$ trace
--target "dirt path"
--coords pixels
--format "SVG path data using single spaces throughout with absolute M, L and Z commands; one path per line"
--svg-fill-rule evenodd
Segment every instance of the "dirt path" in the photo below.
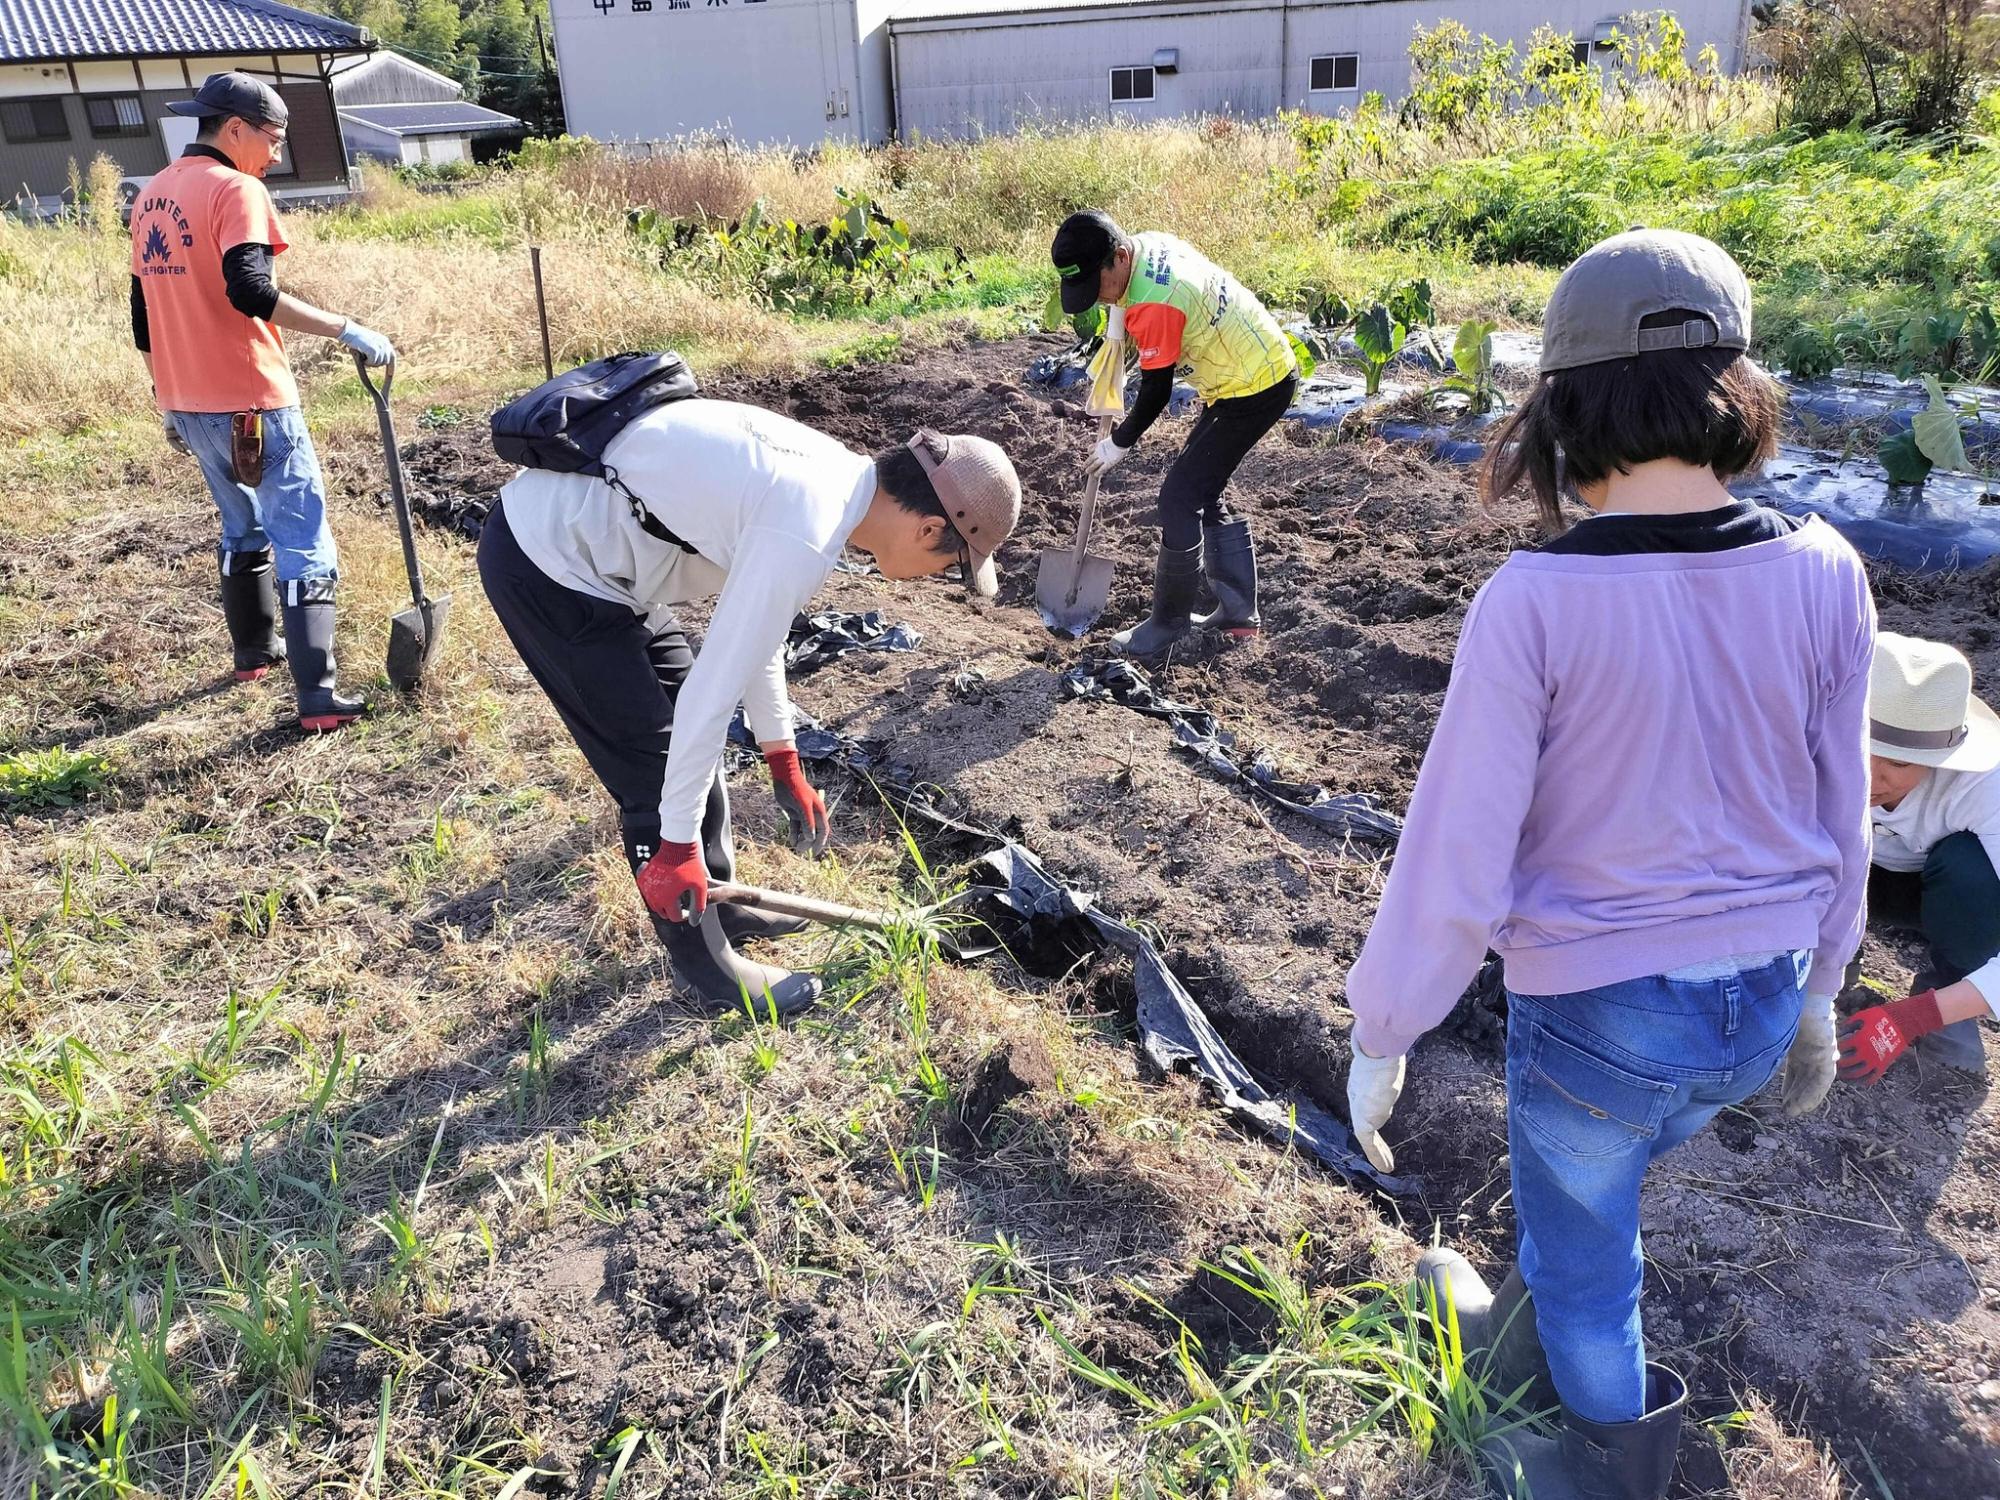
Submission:
M 1028 519 L 1001 557 L 1006 581 L 994 606 L 968 605 L 942 589 L 838 576 L 827 602 L 908 621 L 925 634 L 918 653 L 856 659 L 797 684 L 800 705 L 970 811 L 1002 824 L 1119 915 L 1157 928 L 1176 971 L 1252 1065 L 1343 1110 L 1348 1020 L 1341 989 L 1380 894 L 1380 860 L 1206 775 L 1173 751 L 1166 727 L 1118 707 L 1068 699 L 1061 676 L 1144 608 L 1156 531 L 1152 497 L 1187 423 L 1167 422 L 1107 484 L 1100 547 L 1119 564 L 1111 609 L 1095 638 L 1073 644 L 1045 632 L 1032 610 L 1034 556 L 1070 540 L 1090 424 L 1074 407 L 1027 392 L 1019 375 L 1051 339 L 941 350 L 906 365 L 860 367 L 829 376 L 726 383 L 713 391 L 785 410 L 861 448 L 884 448 L 919 424 L 984 433 L 1006 445 L 1028 486 Z M 1648 1335 L 1658 1352 L 1690 1373 L 1702 1415 L 1725 1415 L 1751 1387 L 1834 1446 L 1857 1475 L 1872 1461 L 1896 1495 L 2000 1495 L 2000 1260 L 1992 1246 L 2000 1136 L 1985 1081 L 1907 1064 L 1877 1091 L 1840 1089 L 1807 1121 L 1784 1122 L 1770 1096 L 1734 1112 L 1652 1174 L 1646 1197 Z M 1476 510 L 1467 474 L 1371 442 L 1334 447 L 1285 428 L 1246 462 L 1231 495 L 1260 538 L 1267 629 L 1251 648 L 1196 641 L 1164 676 L 1170 693 L 1208 708 L 1288 776 L 1370 794 L 1400 812 L 1440 704 L 1465 606 L 1480 583 L 1528 535 L 1525 511 L 1492 518 Z M 1391 1207 L 1420 1242 L 1435 1231 L 1502 1265 L 1511 1249 L 1497 1020 L 1477 1013 L 1420 1046 L 1392 1134 L 1403 1164 L 1426 1180 L 1421 1200 Z M 2000 683 L 2000 574 L 1877 579 L 1885 626 L 1950 639 L 1969 651 L 1985 683 Z M 439 433 L 423 466 L 441 496 L 492 487 L 491 460 Z M 1893 988 L 1908 982 L 1907 935 L 1873 934 L 1867 973 Z M 1108 958 L 1071 979 L 1083 992 L 1113 997 L 1123 978 Z

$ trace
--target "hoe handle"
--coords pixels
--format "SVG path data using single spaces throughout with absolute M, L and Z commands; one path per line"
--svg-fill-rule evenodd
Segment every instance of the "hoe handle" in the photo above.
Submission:
M 710 882 L 709 899 L 711 903 L 730 904 L 759 909 L 778 916 L 795 918 L 827 925 L 857 927 L 880 931 L 895 925 L 897 919 L 890 913 L 863 909 L 764 888 L 727 882 Z

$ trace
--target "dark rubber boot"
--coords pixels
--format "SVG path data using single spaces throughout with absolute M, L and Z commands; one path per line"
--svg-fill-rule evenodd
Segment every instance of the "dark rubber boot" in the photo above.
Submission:
M 700 831 L 705 864 L 711 880 L 732 882 L 736 879 L 730 804 L 723 770 L 719 765 L 709 791 Z M 804 930 L 808 924 L 801 919 L 779 917 L 751 908 L 717 902 L 715 908 L 724 934 L 732 944 L 791 935 Z
M 1254 638 L 1260 631 L 1257 564 L 1247 521 L 1235 520 L 1204 529 L 1203 570 L 1218 607 L 1211 613 L 1194 617 L 1195 626 L 1220 628 L 1236 639 Z
M 259 681 L 274 666 L 286 660 L 285 644 L 277 633 L 277 597 L 270 550 L 220 554 L 219 588 L 221 607 L 232 642 L 236 682 Z
M 1193 629 L 1192 613 L 1201 579 L 1201 545 L 1183 549 L 1162 548 L 1156 565 L 1155 588 L 1150 617 L 1138 626 L 1112 636 L 1113 650 L 1152 665 Z
M 756 963 L 735 953 L 713 907 L 696 923 L 675 923 L 652 915 L 655 931 L 666 948 L 677 982 L 712 1014 L 721 1015 L 743 1009 L 746 995 L 760 1019 L 772 1005 L 780 1016 L 790 1016 L 812 1005 L 822 992 L 818 978 Z
M 300 727 L 307 732 L 325 732 L 338 729 L 367 712 L 366 701 L 340 696 L 335 689 L 335 580 L 323 578 L 287 581 L 283 586 L 287 654 L 297 691 Z
M 1673 1476 L 1688 1392 L 1682 1379 L 1662 1365 L 1647 1364 L 1647 1414 L 1633 1422 L 1610 1424 L 1589 1421 L 1564 1408 L 1558 1437 L 1552 1441 L 1520 1428 L 1481 1443 L 1491 1489 L 1503 1500 L 1664 1500 Z

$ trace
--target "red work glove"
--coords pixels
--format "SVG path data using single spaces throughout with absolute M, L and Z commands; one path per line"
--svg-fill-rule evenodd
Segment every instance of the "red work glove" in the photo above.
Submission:
M 775 795 L 788 820 L 793 850 L 801 850 L 809 843 L 815 855 L 824 853 L 830 840 L 830 818 L 823 798 L 806 780 L 796 748 L 766 751 L 765 758 L 771 774 Z
M 703 857 L 695 844 L 663 841 L 657 851 L 638 873 L 637 882 L 643 899 L 654 914 L 668 921 L 681 922 L 700 916 L 708 904 L 708 875 Z
M 1942 1029 L 1943 1023 L 1935 990 L 1928 990 L 1904 999 L 1868 1008 L 1852 1015 L 1841 1029 L 1839 1040 L 1839 1074 L 1842 1080 L 1872 1084 L 1877 1082 L 1918 1037 Z

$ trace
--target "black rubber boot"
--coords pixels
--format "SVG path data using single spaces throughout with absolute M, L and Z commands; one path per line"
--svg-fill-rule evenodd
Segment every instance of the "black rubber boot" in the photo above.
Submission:
M 723 769 L 718 766 L 706 803 L 700 838 L 710 880 L 733 882 L 736 878 L 730 805 Z M 732 944 L 793 935 L 809 925 L 801 919 L 777 917 L 753 908 L 717 903 L 715 907 L 724 934 Z
M 1256 637 L 1261 623 L 1258 605 L 1258 575 L 1253 543 L 1247 521 L 1235 520 L 1203 529 L 1203 571 L 1218 607 L 1211 613 L 1194 617 L 1195 626 L 1220 628 L 1239 640 Z
M 667 950 L 677 983 L 716 1016 L 743 1009 L 746 994 L 760 1019 L 774 1006 L 778 1016 L 790 1016 L 812 1005 L 822 992 L 818 978 L 752 962 L 735 953 L 716 913 L 721 909 L 712 906 L 697 923 L 675 923 L 652 915 L 654 930 Z
M 287 654 L 297 691 L 300 727 L 309 733 L 336 730 L 366 713 L 367 703 L 337 694 L 334 651 L 335 619 L 335 580 L 325 578 L 287 581 L 283 586 Z
M 1664 1500 L 1673 1475 L 1688 1391 L 1682 1378 L 1662 1365 L 1647 1363 L 1647 1413 L 1636 1421 L 1616 1424 L 1592 1423 L 1565 1408 L 1557 1446 L 1578 1500 Z M 1546 1500 L 1561 1500 L 1560 1491 L 1546 1496 Z M 1539 1485 L 1534 1492 L 1539 1500 L 1545 1499 Z
M 1194 628 L 1192 613 L 1202 576 L 1200 544 L 1184 549 L 1162 548 L 1156 565 L 1155 588 L 1150 618 L 1132 629 L 1114 634 L 1111 644 L 1114 650 L 1148 664 L 1154 663 Z
M 277 597 L 270 550 L 220 554 L 219 585 L 221 607 L 232 642 L 235 681 L 246 682 L 262 679 L 272 667 L 286 660 L 285 644 L 277 632 Z

